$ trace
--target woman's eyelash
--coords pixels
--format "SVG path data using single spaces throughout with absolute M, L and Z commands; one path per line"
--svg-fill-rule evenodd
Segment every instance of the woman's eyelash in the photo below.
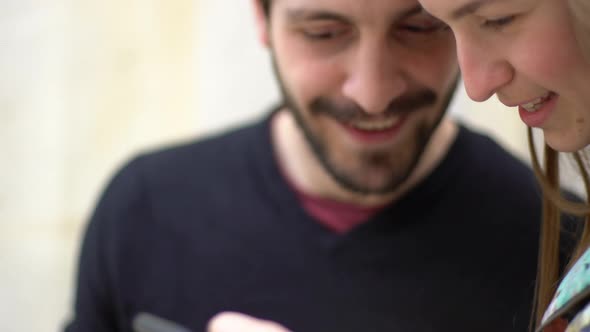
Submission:
M 497 19 L 489 20 L 485 20 L 482 25 L 485 27 L 494 28 L 500 28 L 505 26 L 513 22 L 516 17 L 517 16 L 511 15 L 513 16 L 508 16 Z
M 430 32 L 434 30 L 436 30 L 436 28 L 432 27 L 427 27 L 417 26 L 407 25 L 403 27 L 405 30 L 416 33 L 423 33 Z
M 449 26 L 442 24 L 438 24 L 434 25 L 424 26 L 412 25 L 408 25 L 402 26 L 402 28 L 410 32 L 417 33 L 429 33 L 449 30 Z

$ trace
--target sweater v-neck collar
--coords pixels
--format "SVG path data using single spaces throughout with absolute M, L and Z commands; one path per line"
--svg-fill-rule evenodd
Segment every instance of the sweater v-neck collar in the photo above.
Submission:
M 383 208 L 367 221 L 360 224 L 344 234 L 339 234 L 328 229 L 308 214 L 303 207 L 295 191 L 282 173 L 275 153 L 271 130 L 272 117 L 281 109 L 278 107 L 273 109 L 257 126 L 255 143 L 252 144 L 253 149 L 251 157 L 255 167 L 258 171 L 260 181 L 257 185 L 264 186 L 268 191 L 268 198 L 284 216 L 285 227 L 291 227 L 287 223 L 296 222 L 295 228 L 306 233 L 312 232 L 322 234 L 326 237 L 341 240 L 353 238 L 385 229 L 395 229 L 406 226 L 411 220 L 396 220 L 396 215 L 403 215 L 407 210 L 423 209 L 424 204 L 436 198 L 457 172 L 460 162 L 458 158 L 462 148 L 466 144 L 465 139 L 467 129 L 461 126 L 458 133 L 447 154 L 433 171 L 399 199 Z

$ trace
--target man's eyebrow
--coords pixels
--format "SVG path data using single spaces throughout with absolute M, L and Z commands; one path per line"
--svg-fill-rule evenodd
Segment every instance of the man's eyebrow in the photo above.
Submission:
M 292 22 L 314 21 L 325 20 L 331 20 L 347 22 L 351 20 L 350 19 L 342 15 L 332 12 L 323 10 L 301 9 L 297 8 L 287 10 L 287 19 Z
M 294 22 L 310 21 L 319 20 L 332 20 L 346 22 L 351 22 L 352 19 L 344 15 L 329 11 L 318 9 L 320 10 L 295 8 L 287 10 L 287 17 L 289 21 Z M 417 14 L 426 13 L 420 5 L 417 5 L 394 15 L 394 20 L 402 20 Z
M 496 0 L 472 0 L 452 12 L 451 17 L 454 20 L 458 20 L 470 14 L 472 14 L 479 10 L 482 7 L 491 3 L 495 1 Z
M 402 20 L 421 13 L 426 13 L 426 11 L 420 5 L 416 5 L 416 6 L 410 8 L 397 15 L 395 15 L 395 20 L 397 21 Z

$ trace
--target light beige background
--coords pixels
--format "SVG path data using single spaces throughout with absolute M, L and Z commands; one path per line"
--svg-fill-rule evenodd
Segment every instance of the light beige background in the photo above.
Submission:
M 259 116 L 277 97 L 266 52 L 258 46 L 253 29 L 248 1 L 222 0 L 2 0 L 0 7 L 0 332 L 27 331 L 46 332 L 59 330 L 68 314 L 80 231 L 100 190 L 115 169 L 137 151 L 175 142 L 220 130 Z M 513 110 L 506 110 L 494 102 L 478 105 L 470 103 L 461 91 L 453 106 L 453 115 L 495 136 L 513 152 L 526 159 L 524 129 Z

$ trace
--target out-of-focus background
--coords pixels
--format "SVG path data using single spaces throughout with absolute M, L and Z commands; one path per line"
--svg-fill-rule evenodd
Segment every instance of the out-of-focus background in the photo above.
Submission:
M 257 44 L 249 1 L 223 0 L 1 0 L 0 5 L 0 321 L 0 332 L 27 331 L 46 332 L 59 330 L 68 316 L 81 231 L 96 199 L 106 181 L 121 164 L 137 151 L 192 138 L 235 125 L 260 115 L 278 98 L 266 51 Z M 479 104 L 470 103 L 462 90 L 454 103 L 452 113 L 470 125 L 488 132 L 518 156 L 527 159 L 525 130 L 514 110 L 506 110 L 495 101 Z

